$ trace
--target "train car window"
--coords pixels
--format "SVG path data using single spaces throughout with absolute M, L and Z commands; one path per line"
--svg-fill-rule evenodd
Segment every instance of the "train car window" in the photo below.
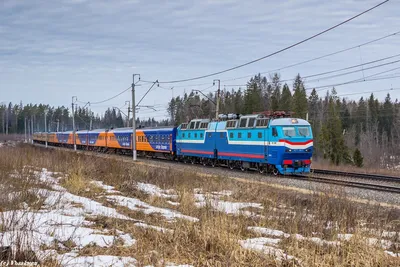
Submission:
M 238 134 L 238 138 L 242 138 L 242 133 L 240 131 Z
M 299 135 L 305 137 L 309 136 L 309 131 L 308 127 L 298 127 L 298 131 Z
M 269 120 L 267 119 L 257 119 L 256 126 L 257 127 L 267 127 L 268 125 Z
M 223 138 L 224 137 L 224 133 L 222 132 L 220 132 L 220 138 Z
M 182 138 L 186 137 L 185 136 L 185 133 L 182 133 Z
M 243 119 L 241 119 L 240 122 L 239 127 L 241 128 L 245 128 L 247 123 L 247 118 Z
M 272 130 L 272 135 L 275 137 L 279 136 L 278 135 L 278 133 L 275 127 L 273 127 Z
M 200 133 L 200 138 L 203 138 L 204 134 L 203 136 L 203 133 Z
M 230 120 L 232 121 L 227 121 L 226 126 L 226 128 L 235 128 L 236 126 L 236 121 L 234 120 Z
M 189 139 L 191 137 L 191 133 L 189 133 L 188 136 Z
M 262 138 L 262 132 L 258 132 L 258 138 Z
M 251 138 L 251 132 L 248 132 L 247 138 Z
M 197 138 L 197 133 L 196 134 L 195 132 L 194 137 Z
M 255 119 L 256 118 L 250 118 L 248 122 L 248 126 L 246 127 L 253 128 L 254 127 Z
M 200 121 L 199 120 L 196 124 L 195 129 L 198 129 L 200 125 Z
M 229 136 L 230 138 L 234 138 L 234 136 L 233 132 L 230 132 Z
M 284 136 L 288 137 L 292 137 L 296 136 L 296 132 L 294 127 L 283 127 L 282 130 L 283 130 Z

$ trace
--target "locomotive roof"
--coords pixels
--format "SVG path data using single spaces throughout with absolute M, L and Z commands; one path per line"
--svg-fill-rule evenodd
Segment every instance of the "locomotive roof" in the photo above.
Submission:
M 278 118 L 270 121 L 270 126 L 286 126 L 290 125 L 299 126 L 310 126 L 310 123 L 307 121 L 303 119 L 295 118 Z

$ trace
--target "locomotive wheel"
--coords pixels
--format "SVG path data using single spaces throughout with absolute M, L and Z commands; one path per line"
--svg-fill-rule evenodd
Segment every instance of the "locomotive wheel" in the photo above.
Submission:
M 202 165 L 205 166 L 207 165 L 207 160 L 203 158 L 201 160 Z
M 195 158 L 193 156 L 191 159 L 191 164 L 194 165 L 195 163 Z
M 233 170 L 235 166 L 234 162 L 232 161 L 230 161 L 228 165 L 229 165 L 229 169 Z
M 277 176 L 279 173 L 277 169 L 275 167 L 272 171 L 272 174 L 275 176 Z
M 258 171 L 260 174 L 264 174 L 265 172 L 265 167 L 260 165 L 258 165 Z
M 243 164 L 240 165 L 240 169 L 242 172 L 246 171 L 246 169 L 243 165 Z

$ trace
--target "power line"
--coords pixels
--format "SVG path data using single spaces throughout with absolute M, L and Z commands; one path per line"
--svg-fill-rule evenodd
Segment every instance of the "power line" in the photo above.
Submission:
M 270 73 L 274 72 L 300 65 L 304 64 L 321 59 L 327 57 L 345 52 L 364 46 L 384 39 L 397 35 L 400 33 L 400 31 L 397 31 L 397 32 L 378 38 L 359 45 L 358 45 L 348 48 L 334 52 L 317 57 L 307 60 L 289 65 L 276 69 L 259 73 L 262 74 Z M 239 77 L 223 80 L 223 82 L 237 80 L 254 76 L 255 75 L 247 75 L 245 76 Z
M 320 88 L 335 87 L 350 84 L 355 83 L 372 81 L 376 80 L 380 80 L 391 79 L 400 77 L 400 76 L 386 77 L 379 77 L 372 79 L 364 79 L 367 78 L 373 77 L 375 76 L 392 71 L 398 69 L 400 69 L 400 67 L 398 67 L 396 68 L 382 72 L 367 76 L 364 78 L 354 80 L 346 82 L 334 84 L 327 85 L 314 87 L 305 88 L 305 90 L 319 89 Z M 317 92 L 322 90 L 322 89 L 320 90 L 316 90 Z
M 177 83 L 195 80 L 201 79 L 213 76 L 220 74 L 240 68 L 254 63 L 270 57 L 290 49 L 310 40 L 315 38 L 340 26 L 347 23 L 364 14 L 369 12 L 378 7 L 388 2 L 390 0 L 386 0 L 350 18 L 331 27 L 325 30 L 311 36 L 296 43 L 279 50 L 262 57 L 256 59 L 240 65 L 231 68 L 205 75 L 179 80 L 174 80 L 170 81 L 160 82 L 158 83 Z
M 353 71 L 343 73 L 329 76 L 315 79 L 306 81 L 309 82 L 310 82 L 322 80 L 329 79 L 333 78 L 347 75 L 359 72 L 363 72 L 366 70 L 368 70 L 378 68 L 384 66 L 391 65 L 400 62 L 400 60 L 396 60 L 391 62 L 385 63 L 378 65 Z M 318 75 L 313 75 L 306 77 L 308 76 L 306 76 L 302 78 L 314 77 L 322 75 L 325 75 L 323 74 L 316 74 Z M 363 64 L 361 64 L 357 66 L 363 66 Z M 350 67 L 353 68 L 355 67 Z M 341 69 L 340 71 L 342 71 Z M 337 72 L 336 70 L 335 72 Z
M 157 82 L 158 84 L 158 81 L 154 81 L 156 82 L 153 82 L 152 86 L 149 88 L 145 94 L 135 106 L 138 106 L 141 102 L 146 96 L 154 86 Z
M 103 103 L 113 99 L 121 95 L 131 89 L 131 87 L 127 87 L 129 88 L 125 89 L 121 92 L 114 96 L 101 101 L 96 102 L 92 102 L 86 101 L 88 102 L 78 101 L 77 99 L 77 102 L 85 104 L 88 103 L 90 103 L 90 105 L 95 105 Z
M 393 64 L 400 62 L 400 60 L 390 62 L 374 66 L 360 70 L 343 73 L 331 76 L 319 78 L 317 79 L 307 81 L 305 82 L 310 82 L 323 80 L 342 76 L 363 71 Z M 372 77 L 399 69 L 400 67 L 397 67 L 392 69 L 378 73 L 358 79 L 347 82 L 330 85 L 308 88 L 305 90 L 315 89 L 313 88 L 331 87 L 336 85 L 340 85 L 345 84 L 361 81 L 366 78 L 368 78 Z M 368 63 L 361 64 L 332 71 L 310 75 L 302 77 L 302 79 L 304 79 L 310 77 L 314 77 L 326 74 L 327 73 L 332 73 L 341 71 L 361 66 L 366 64 L 373 63 L 371 62 L 366 62 Z M 238 87 L 247 86 L 250 84 L 226 84 L 223 86 L 234 87 Z M 389 79 L 392 77 L 380 77 L 377 79 L 371 79 L 369 80 Z M 281 82 L 292 81 L 296 79 L 288 79 L 284 80 L 280 80 L 279 82 Z M 267 84 L 272 84 L 271 82 L 267 82 Z M 375 62 L 378 61 L 382 61 L 380 60 L 376 60 Z
M 386 39 L 397 35 L 400 33 L 400 31 L 395 32 L 361 44 L 351 47 L 330 53 L 303 61 L 296 63 L 284 66 L 280 68 L 262 72 L 259 73 L 262 74 L 270 73 L 282 70 L 301 65 L 321 59 L 331 56 L 335 55 L 355 49 Z M 223 82 L 238 80 L 245 78 L 253 77 L 255 75 L 253 74 L 249 75 L 237 77 L 221 80 Z M 201 83 L 201 84 L 179 85 L 174 86 L 175 88 L 192 87 L 201 86 L 209 84 L 210 83 Z M 144 81 L 142 82 L 153 83 L 152 81 Z M 368 63 L 364 63 L 363 65 L 361 64 L 356 66 L 362 66 Z M 389 57 L 385 59 L 389 59 L 391 57 Z M 289 80 L 283 80 L 286 81 L 291 81 Z M 375 62 L 371 62 L 369 63 L 373 63 Z M 232 86 L 236 86 L 238 85 L 234 85 Z M 329 73 L 324 73 L 327 74 Z

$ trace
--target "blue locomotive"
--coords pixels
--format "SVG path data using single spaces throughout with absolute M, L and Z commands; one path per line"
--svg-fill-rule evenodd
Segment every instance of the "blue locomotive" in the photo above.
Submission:
M 241 116 L 235 114 L 221 115 L 219 121 L 201 120 L 197 119 L 180 125 L 177 130 L 176 143 L 176 154 L 178 159 L 185 162 L 198 163 L 215 166 L 216 164 L 227 166 L 232 169 L 238 168 L 242 170 L 255 169 L 262 173 L 267 172 L 275 174 L 287 174 L 306 173 L 310 172 L 311 160 L 313 149 L 313 139 L 311 126 L 306 120 L 293 118 L 272 118 L 257 114 Z
M 170 127 L 150 129 L 144 128 L 136 130 L 136 148 L 139 156 L 150 157 L 161 157 L 170 160 L 176 160 L 194 164 L 227 166 L 231 169 L 238 168 L 242 170 L 255 169 L 261 173 L 284 174 L 310 173 L 311 160 L 313 149 L 313 139 L 311 126 L 306 120 L 293 118 L 270 116 L 259 114 L 243 115 L 229 114 L 219 116 L 219 120 L 213 121 L 206 119 L 194 119 L 187 123 L 183 123 L 177 127 Z M 132 128 L 121 128 L 119 129 L 98 129 L 90 131 L 77 131 L 75 137 L 77 149 L 93 150 L 105 152 L 113 152 L 125 154 L 132 154 Z M 35 133 L 33 137 L 34 142 L 41 143 L 47 142 L 52 146 L 73 147 L 73 131 L 53 133 Z

